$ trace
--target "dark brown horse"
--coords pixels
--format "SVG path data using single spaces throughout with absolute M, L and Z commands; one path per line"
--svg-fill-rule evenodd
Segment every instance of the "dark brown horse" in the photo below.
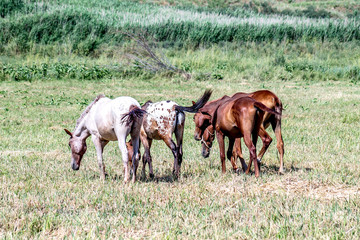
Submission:
M 263 146 L 257 158 L 259 162 L 260 162 L 267 149 L 273 140 L 265 130 L 270 125 L 271 125 L 275 133 L 277 141 L 277 146 L 280 157 L 280 165 L 279 172 L 283 173 L 283 164 L 284 146 L 281 131 L 281 122 L 282 104 L 279 98 L 273 93 L 267 90 L 262 90 L 251 93 L 235 93 L 232 97 L 226 96 L 208 103 L 202 108 L 199 111 L 194 117 L 195 127 L 195 140 L 201 140 L 203 148 L 202 154 L 204 157 L 208 157 L 211 149 L 212 143 L 214 139 L 214 129 L 211 124 L 216 108 L 231 98 L 235 99 L 246 96 L 252 97 L 257 101 L 262 103 L 269 108 L 279 113 L 279 115 L 275 115 L 268 112 L 265 112 L 261 126 L 260 125 L 259 135 L 263 143 Z M 247 167 L 242 156 L 241 145 L 241 139 L 235 139 L 235 148 L 228 149 L 228 157 L 229 155 L 229 151 L 233 150 L 231 158 L 230 158 L 234 171 L 239 171 L 236 162 L 237 158 L 239 157 L 242 165 L 242 169 L 245 171 Z

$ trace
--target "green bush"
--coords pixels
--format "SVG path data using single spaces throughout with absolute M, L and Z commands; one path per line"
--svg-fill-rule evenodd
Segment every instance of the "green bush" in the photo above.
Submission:
M 61 63 L 49 64 L 44 63 L 40 65 L 22 66 L 4 65 L 0 65 L 0 80 L 26 81 L 31 81 L 37 79 L 49 79 L 53 78 L 60 79 L 68 78 L 86 80 L 94 80 L 106 78 L 111 78 L 114 73 L 116 74 L 116 71 L 105 67 L 94 65 L 95 66 L 78 65 L 74 65 Z
M 0 17 L 3 18 L 8 15 L 12 14 L 14 12 L 20 11 L 24 8 L 24 4 L 23 0 L 1 0 L 0 3 Z

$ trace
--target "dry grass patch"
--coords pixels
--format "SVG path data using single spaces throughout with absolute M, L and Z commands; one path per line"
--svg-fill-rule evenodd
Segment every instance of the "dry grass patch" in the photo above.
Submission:
M 280 179 L 275 181 L 268 182 L 260 185 L 259 184 L 258 191 L 267 193 L 276 194 L 296 195 L 300 197 L 305 197 L 312 198 L 324 201 L 329 200 L 341 200 L 348 201 L 354 198 L 358 198 L 360 193 L 360 187 L 355 187 L 347 186 L 343 184 L 326 184 L 319 181 L 314 181 L 304 180 L 294 177 L 289 176 L 284 179 Z

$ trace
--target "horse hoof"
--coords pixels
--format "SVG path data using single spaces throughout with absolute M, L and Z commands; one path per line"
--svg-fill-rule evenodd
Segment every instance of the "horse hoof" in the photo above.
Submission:
M 257 159 L 257 163 L 259 168 L 261 167 L 261 163 L 262 164 L 260 159 Z
M 152 180 L 154 178 L 154 174 L 152 173 L 150 173 L 149 176 Z

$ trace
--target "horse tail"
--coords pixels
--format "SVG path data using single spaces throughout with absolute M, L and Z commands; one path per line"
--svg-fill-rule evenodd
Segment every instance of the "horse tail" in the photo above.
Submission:
M 146 112 L 146 111 L 138 107 L 139 106 L 132 105 L 129 110 L 129 112 L 123 115 L 121 119 L 121 122 L 127 126 L 128 126 L 134 122 L 134 121 L 138 119 L 142 119 L 143 115 L 148 112 Z
M 281 117 L 281 113 L 278 112 L 273 110 L 274 109 L 271 109 L 267 107 L 263 104 L 259 102 L 254 102 L 254 107 L 258 109 L 258 110 L 262 110 L 263 111 L 268 112 L 275 115 L 275 117 L 280 115 L 280 119 Z
M 281 101 L 279 101 L 281 100 L 277 101 L 275 107 L 275 111 L 279 114 L 275 115 L 275 120 L 276 118 L 277 122 L 281 122 L 282 112 L 283 109 Z
M 201 98 L 200 97 L 196 103 L 195 103 L 190 107 L 186 107 L 177 105 L 175 108 L 178 111 L 184 112 L 184 111 L 192 113 L 195 113 L 201 108 L 205 105 L 210 98 L 212 93 L 212 91 L 211 89 L 207 89 L 204 93 Z

